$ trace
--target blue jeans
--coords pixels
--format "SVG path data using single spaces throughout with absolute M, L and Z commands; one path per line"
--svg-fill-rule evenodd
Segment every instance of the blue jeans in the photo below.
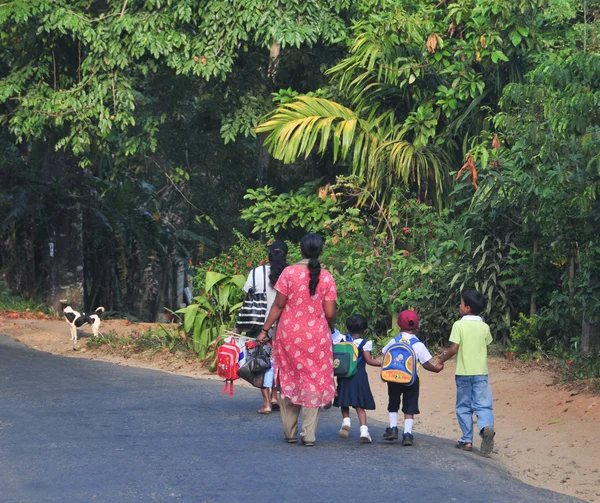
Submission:
M 262 388 L 272 388 L 273 386 L 274 373 L 273 364 L 271 364 L 271 368 L 264 373 L 263 380 L 263 384 Z
M 487 375 L 463 376 L 456 375 L 455 379 L 457 388 L 456 413 L 459 424 L 463 434 L 460 440 L 461 442 L 472 443 L 473 439 L 473 414 L 477 415 L 477 426 L 480 432 L 485 427 L 494 425 L 493 405 L 491 389 Z

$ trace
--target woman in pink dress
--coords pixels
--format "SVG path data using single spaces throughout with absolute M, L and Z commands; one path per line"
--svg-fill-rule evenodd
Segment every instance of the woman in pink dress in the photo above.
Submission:
M 275 286 L 277 294 L 258 340 L 263 341 L 268 339 L 268 330 L 279 319 L 273 349 L 273 356 L 275 373 L 274 380 L 280 391 L 280 403 L 285 440 L 290 443 L 297 442 L 299 413 L 303 410 L 303 421 L 301 437 L 303 445 L 312 446 L 315 442 L 320 407 L 330 404 L 334 397 L 335 389 L 333 376 L 332 333 L 335 323 L 336 284 L 330 273 L 321 267 L 318 259 L 323 249 L 323 239 L 315 234 L 307 234 L 300 243 L 303 260 L 284 269 Z

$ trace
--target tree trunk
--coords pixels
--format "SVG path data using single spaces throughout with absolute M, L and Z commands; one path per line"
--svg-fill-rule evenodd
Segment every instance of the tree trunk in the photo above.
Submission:
M 266 133 L 262 133 L 258 134 L 259 150 L 257 168 L 257 187 L 261 187 L 267 184 L 270 158 L 270 155 L 267 147 L 264 145 L 267 135 Z
M 257 168 L 257 186 L 261 187 L 268 183 L 268 176 L 270 157 L 268 149 L 264 144 L 267 137 L 266 133 L 258 134 L 259 150 Z M 274 83 L 276 77 L 281 49 L 281 45 L 279 41 L 273 40 L 270 50 L 269 61 L 267 72 L 267 77 L 270 82 Z
M 59 314 L 61 309 L 61 301 L 65 301 L 76 309 L 84 309 L 84 278 L 83 255 L 83 241 L 82 237 L 83 223 L 80 203 L 75 203 L 69 206 L 63 206 L 61 213 L 57 215 L 50 224 L 51 232 L 51 240 L 48 244 L 49 281 L 48 304 Z
M 61 310 L 61 301 L 67 302 L 77 310 L 84 309 L 84 260 L 83 237 L 83 213 L 79 199 L 82 182 L 82 171 L 73 161 L 67 162 L 61 159 L 54 159 L 50 170 L 53 176 L 59 180 L 60 193 L 56 194 L 54 201 L 48 201 L 47 207 L 49 212 L 49 241 L 46 245 L 46 252 L 49 281 L 47 302 L 58 314 Z
M 600 353 L 600 335 L 598 331 L 598 324 L 596 323 L 587 322 L 584 320 L 582 324 L 581 345 L 581 351 L 583 355 L 588 356 L 592 356 L 596 354 Z
M 571 308 L 573 307 L 575 291 L 575 288 L 573 283 L 575 278 L 575 270 L 576 272 L 575 263 L 575 252 L 572 252 L 571 256 L 569 260 L 568 276 L 569 284 L 569 293 Z
M 537 305 L 536 294 L 537 286 L 534 280 L 534 284 L 532 287 L 530 302 L 530 317 L 537 314 Z M 539 252 L 539 239 L 535 239 L 533 243 L 532 262 L 532 268 L 534 279 L 536 276 L 536 270 L 537 256 Z
M 275 81 L 281 48 L 281 44 L 278 40 L 273 40 L 271 45 L 269 62 L 268 73 L 268 77 L 271 81 Z

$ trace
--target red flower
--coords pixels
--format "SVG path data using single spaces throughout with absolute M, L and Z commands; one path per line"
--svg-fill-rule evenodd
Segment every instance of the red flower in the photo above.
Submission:
M 373 308 L 374 311 L 377 309 L 375 305 Z
M 420 198 L 417 198 L 417 203 L 420 204 L 421 202 Z
M 331 227 L 327 224 L 323 227 L 325 227 L 325 229 L 329 229 Z
M 189 265 L 193 265 L 191 258 L 189 261 Z
M 409 207 L 409 203 L 406 203 L 405 206 L 407 209 Z
M 353 290 L 353 288 L 349 288 L 349 291 L 352 292 Z
M 571 365 L 573 362 L 573 360 L 569 360 L 565 363 L 567 363 L 567 365 Z
M 406 250 L 404 252 L 404 256 L 406 257 L 410 255 L 408 254 L 410 254 L 408 250 Z
M 252 263 L 251 265 L 251 262 L 248 262 L 247 265 L 249 267 L 251 267 Z

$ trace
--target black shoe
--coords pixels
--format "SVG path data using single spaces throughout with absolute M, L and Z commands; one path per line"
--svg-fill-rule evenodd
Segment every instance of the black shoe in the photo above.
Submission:
M 413 444 L 413 435 L 408 433 L 404 433 L 402 439 L 402 445 L 405 446 L 412 446 Z
M 387 441 L 391 441 L 398 440 L 398 428 L 396 427 L 387 427 L 383 435 L 383 439 Z
M 489 457 L 492 452 L 494 448 L 494 438 L 495 434 L 493 426 L 487 426 L 480 430 L 480 435 L 482 436 L 482 440 L 480 448 L 480 452 L 484 457 Z

